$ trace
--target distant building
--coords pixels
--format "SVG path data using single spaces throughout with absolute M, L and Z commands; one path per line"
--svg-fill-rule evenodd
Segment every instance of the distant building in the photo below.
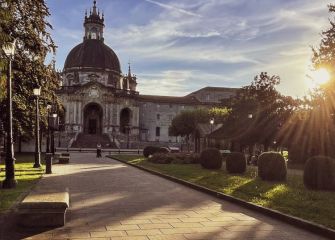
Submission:
M 126 75 L 122 73 L 118 57 L 114 51 L 104 43 L 104 15 L 99 12 L 94 1 L 93 10 L 85 14 L 84 24 L 85 32 L 82 43 L 73 48 L 67 56 L 62 74 L 62 87 L 58 93 L 65 109 L 65 115 L 63 120 L 64 130 L 60 141 L 62 146 L 93 147 L 96 142 L 102 142 L 104 146 L 117 147 L 136 147 L 139 142 L 177 142 L 181 140 L 168 134 L 168 130 L 173 118 L 183 110 L 197 108 L 201 106 L 207 107 L 220 103 L 220 100 L 232 96 L 237 89 L 229 88 L 207 87 L 183 97 L 177 97 L 146 95 L 141 95 L 137 90 L 138 78 L 131 73 L 130 64 Z

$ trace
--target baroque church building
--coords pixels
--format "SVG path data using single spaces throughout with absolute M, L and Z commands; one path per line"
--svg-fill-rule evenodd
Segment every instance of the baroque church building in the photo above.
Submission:
M 98 141 L 105 147 L 117 147 L 121 148 L 132 147 L 142 147 L 149 142 L 163 143 L 167 145 L 176 143 L 182 140 L 169 135 L 168 130 L 173 118 L 181 111 L 201 107 L 210 107 L 219 103 L 220 99 L 227 98 L 234 94 L 237 89 L 227 88 L 207 87 L 183 97 L 178 97 L 147 95 L 141 95 L 137 90 L 137 86 L 141 82 L 131 72 L 130 65 L 126 74 L 122 73 L 119 59 L 115 52 L 104 43 L 104 16 L 97 9 L 95 0 L 93 7 L 89 14 L 85 13 L 84 26 L 85 30 L 83 42 L 73 48 L 67 56 L 62 73 L 62 86 L 58 93 L 65 110 L 65 115 L 63 120 L 64 130 L 62 134 L 62 147 L 94 147 Z

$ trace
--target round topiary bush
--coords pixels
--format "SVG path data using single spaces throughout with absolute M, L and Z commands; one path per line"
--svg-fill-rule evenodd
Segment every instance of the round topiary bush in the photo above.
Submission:
M 258 173 L 259 177 L 263 180 L 276 181 L 282 181 L 286 180 L 287 173 L 287 169 L 285 160 L 283 156 L 279 153 L 275 152 L 264 152 L 259 156 L 258 161 Z
M 154 153 L 158 152 L 160 148 L 159 147 L 151 146 L 146 146 L 143 151 L 143 153 L 144 157 L 148 158 L 149 156 L 154 154 Z
M 307 160 L 306 164 L 305 165 L 303 178 L 304 180 L 304 184 L 307 188 L 315 190 L 328 190 L 335 191 L 335 160 L 329 157 L 323 156 L 316 156 Z
M 232 152 L 226 156 L 226 170 L 230 173 L 244 173 L 246 170 L 246 160 L 244 154 L 240 152 Z
M 210 169 L 220 169 L 222 166 L 222 158 L 219 150 L 215 148 L 209 148 L 211 149 L 207 149 L 201 152 L 200 158 L 200 162 L 203 168 Z

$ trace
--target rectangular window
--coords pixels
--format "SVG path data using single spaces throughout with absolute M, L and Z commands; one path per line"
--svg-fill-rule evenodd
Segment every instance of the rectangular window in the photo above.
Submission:
M 160 120 L 160 114 L 157 114 L 157 120 Z
M 160 135 L 160 127 L 156 127 L 156 137 L 159 137 Z

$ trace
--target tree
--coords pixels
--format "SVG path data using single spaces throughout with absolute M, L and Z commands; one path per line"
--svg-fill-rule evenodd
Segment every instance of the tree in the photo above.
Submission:
M 47 54 L 55 52 L 56 47 L 48 31 L 53 28 L 46 19 L 50 14 L 47 6 L 44 0 L 6 0 L 7 7 L 1 9 L 0 14 L 1 19 L 0 24 L 0 47 L 10 41 L 17 40 L 15 57 L 13 64 L 13 117 L 14 133 L 28 137 L 32 136 L 33 130 L 32 119 L 34 112 L 35 105 L 32 104 L 33 98 L 33 88 L 38 85 L 42 87 L 42 94 L 40 98 L 42 102 L 40 111 L 42 127 L 46 125 L 46 102 L 58 101 L 54 91 L 59 87 L 58 75 L 54 68 L 54 61 L 49 64 L 45 64 Z M 4 98 L 6 90 L 4 82 L 6 81 L 5 75 L 6 69 L 5 59 L 2 54 L 0 65 L 1 70 L 0 91 L 0 113 L 5 112 L 6 106 L 6 102 Z M 6 118 L 5 114 L 1 114 L 0 119 L 4 122 Z
M 228 115 L 229 111 L 227 108 L 213 108 L 209 109 L 203 108 L 199 108 L 201 109 L 189 110 L 183 111 L 174 118 L 170 127 L 169 128 L 169 134 L 173 136 L 181 136 L 186 138 L 187 144 L 191 136 L 195 134 L 198 123 L 209 123 L 210 119 L 214 118 L 216 123 L 223 122 L 226 116 Z
M 231 109 L 231 113 L 224 124 L 225 127 L 222 132 L 222 136 L 235 142 L 240 143 L 241 148 L 248 145 L 251 146 L 256 143 L 263 144 L 266 150 L 275 140 L 277 141 L 280 128 L 285 123 L 292 113 L 296 102 L 290 97 L 283 96 L 276 90 L 276 86 L 280 83 L 280 77 L 275 75 L 271 76 L 265 72 L 261 72 L 260 75 L 255 76 L 254 81 L 248 86 L 246 86 L 239 90 L 236 95 L 224 102 Z M 252 118 L 248 117 L 251 113 Z

